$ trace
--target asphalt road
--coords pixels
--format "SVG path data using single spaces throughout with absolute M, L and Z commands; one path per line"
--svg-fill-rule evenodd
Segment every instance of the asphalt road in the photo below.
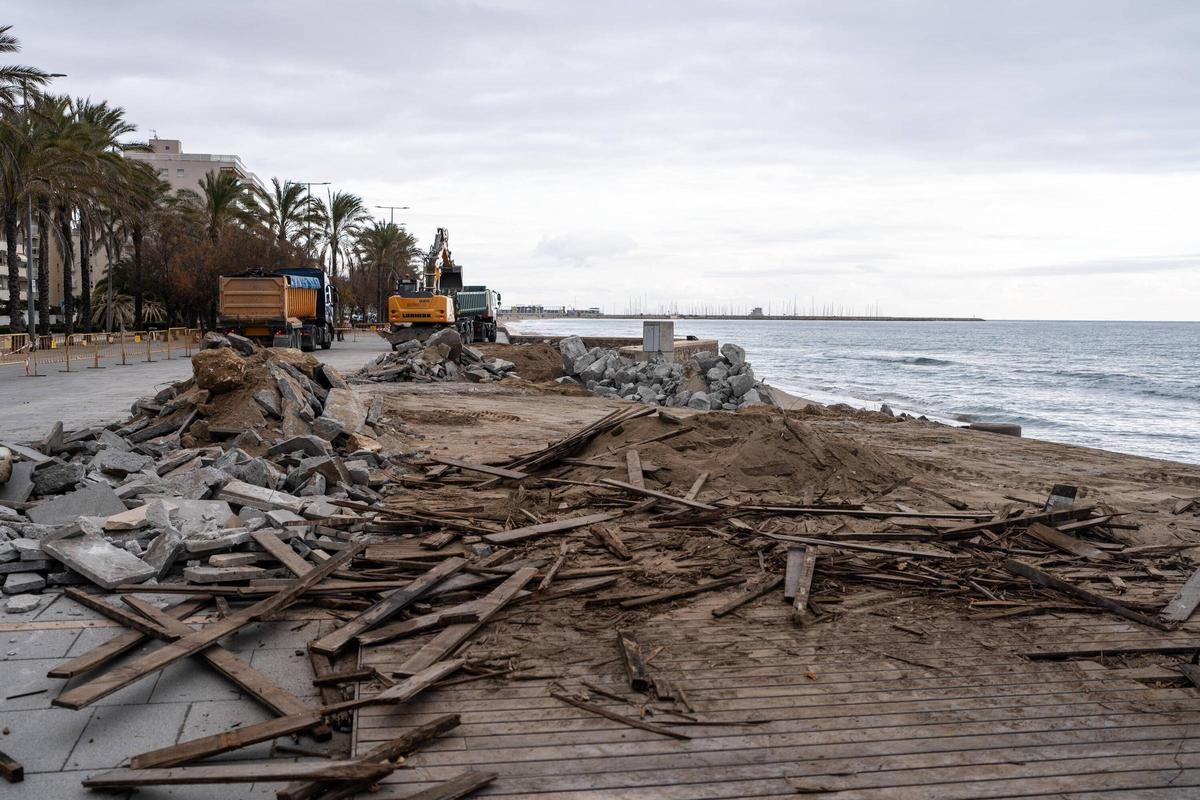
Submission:
M 61 364 L 43 367 L 44 377 L 25 377 L 21 366 L 0 366 L 0 440 L 22 442 L 41 439 L 56 421 L 61 420 L 68 431 L 107 423 L 127 417 L 132 404 L 137 398 L 153 394 L 164 387 L 191 375 L 191 361 L 184 356 L 168 360 L 132 363 L 127 366 L 109 365 L 100 370 L 86 369 L 79 365 L 70 373 L 60 372 Z M 344 373 L 352 372 L 389 348 L 383 339 L 373 335 L 360 335 L 356 341 L 335 342 L 330 350 L 316 350 L 313 355 Z

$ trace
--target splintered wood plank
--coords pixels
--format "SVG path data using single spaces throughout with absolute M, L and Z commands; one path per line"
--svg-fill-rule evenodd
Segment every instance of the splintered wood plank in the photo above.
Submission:
M 1034 522 L 1028 526 L 1028 532 L 1034 537 L 1051 546 L 1074 555 L 1097 561 L 1109 560 L 1111 556 L 1095 547 L 1075 537 L 1061 532 L 1043 524 Z
M 433 454 L 429 459 L 443 465 L 455 467 L 459 469 L 481 473 L 496 477 L 520 481 L 533 477 L 527 473 L 511 469 L 468 462 Z
M 1025 578 L 1038 585 L 1057 591 L 1141 624 L 1162 630 L 1169 628 L 1157 619 L 1132 609 L 1114 600 L 1096 594 L 1043 571 L 1037 568 L 1014 559 L 1006 559 L 1003 563 L 1004 568 L 1011 573 Z
M 506 604 L 512 600 L 537 573 L 536 567 L 522 567 L 490 593 L 474 603 L 480 617 L 477 621 L 451 625 L 436 636 L 403 664 L 395 671 L 403 675 L 412 675 L 441 660 L 464 642 Z
M 448 714 L 439 717 L 398 737 L 373 748 L 357 759 L 363 762 L 376 762 L 393 761 L 410 755 L 425 744 L 458 726 L 461 718 L 458 714 Z M 334 788 L 327 787 L 317 782 L 290 784 L 276 793 L 277 800 L 308 800 L 322 794 L 322 800 L 340 800 L 369 789 L 369 784 L 352 784 Z
M 629 484 L 640 489 L 646 489 L 645 485 L 643 472 L 639 450 L 632 448 L 626 452 L 626 464 Z
M 410 605 L 443 580 L 459 572 L 467 564 L 464 558 L 450 558 L 441 562 L 403 588 L 391 592 L 370 608 L 326 636 L 309 643 L 309 650 L 331 656 L 336 654 L 358 635 L 374 627 Z
M 241 783 L 301 780 L 332 781 L 355 781 L 374 780 L 391 773 L 398 765 L 387 763 L 368 763 L 354 760 L 310 762 L 291 762 L 278 759 L 270 761 L 218 764 L 189 767 L 143 769 L 118 769 L 92 776 L 83 780 L 82 785 L 91 788 L 118 788 L 134 786 L 161 785 Z
M 551 692 L 549 696 L 589 712 L 632 727 L 677 739 L 684 740 L 691 739 L 688 735 L 610 711 L 601 706 L 585 702 L 561 693 Z
M 47 672 L 47 676 L 55 678 L 68 678 L 96 669 L 138 646 L 151 637 L 140 630 L 131 630 L 123 633 L 83 654 L 56 666 Z M 204 596 L 168 606 L 163 612 L 175 619 L 184 619 L 204 608 L 208 601 Z
M 1200 603 L 1200 569 L 1197 569 L 1185 583 L 1179 591 L 1169 602 L 1160 613 L 1160 619 L 1169 625 L 1177 625 L 1187 621 Z
M 8 783 L 17 783 L 24 781 L 24 768 L 22 764 L 4 753 L 0 751 L 0 774 Z
M 364 548 L 363 542 L 352 545 L 282 590 L 247 608 L 214 622 L 129 663 L 120 666 L 101 676 L 65 692 L 52 701 L 53 705 L 75 709 L 82 708 L 135 682 L 143 677 L 204 649 L 244 627 L 284 608 L 298 600 L 306 591 L 346 564 Z
M 776 575 L 767 578 L 750 587 L 741 595 L 734 598 L 711 612 L 714 617 L 722 617 L 771 592 L 784 581 L 784 576 Z
M 598 526 L 592 530 L 594 534 L 609 551 L 618 558 L 625 560 L 630 560 L 634 557 L 617 533 L 603 526 Z
M 298 554 L 287 544 L 278 538 L 276 534 L 269 530 L 259 529 L 251 533 L 252 538 L 268 553 L 294 574 L 298 576 L 303 576 L 313 569 L 313 565 Z
M 698 476 L 685 496 L 687 500 L 693 501 L 697 500 L 698 495 L 703 488 L 709 477 L 710 473 L 705 471 Z
M 620 605 L 621 609 L 631 609 L 660 602 L 664 602 L 688 597 L 709 591 L 743 583 L 746 578 L 739 576 L 733 576 L 719 579 L 666 591 L 647 596 L 637 597 L 621 601 Z
M 555 576 L 563 565 L 570 551 L 570 544 L 566 541 L 562 541 L 560 544 L 559 554 L 554 561 L 537 587 L 537 591 L 542 592 L 549 588 Z
M 309 706 L 236 655 L 217 644 L 213 644 L 198 655 L 224 676 L 280 715 L 302 714 L 309 710 Z M 169 616 L 156 606 L 138 597 L 126 595 L 122 600 L 166 632 L 162 638 L 177 639 L 191 634 L 195 631 L 183 622 Z
M 482 538 L 494 544 L 502 544 L 534 537 L 550 533 L 554 533 L 609 521 L 621 516 L 619 512 L 603 512 L 579 517 L 567 518 L 492 534 L 486 535 Z
M 788 550 L 784 595 L 785 599 L 792 601 L 794 612 L 801 615 L 806 611 L 811 588 L 811 583 L 814 575 L 817 556 L 815 548 L 811 547 L 793 547 Z
M 130 760 L 130 766 L 135 769 L 145 769 L 177 766 L 265 741 L 309 730 L 322 724 L 323 717 L 319 711 L 312 711 L 308 713 L 281 717 L 260 723 L 238 727 L 212 735 L 198 738 L 133 756 Z
M 638 487 L 626 482 L 608 478 L 602 478 L 599 482 L 603 484 L 629 492 L 669 502 L 693 509 L 707 511 L 716 511 L 718 507 L 707 504 L 643 487 Z
M 650 685 L 650 679 L 643 658 L 640 642 L 636 633 L 632 631 L 625 630 L 617 632 L 617 642 L 629 681 L 631 688 L 637 691 L 642 691 L 648 689 Z

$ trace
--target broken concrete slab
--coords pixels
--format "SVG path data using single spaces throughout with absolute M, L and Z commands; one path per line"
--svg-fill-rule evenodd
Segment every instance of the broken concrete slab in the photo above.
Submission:
M 193 555 L 200 555 L 231 550 L 251 541 L 250 531 L 245 528 L 238 528 L 186 539 L 185 544 L 187 552 Z
M 105 531 L 114 532 L 138 530 L 150 524 L 148 517 L 156 503 L 165 508 L 168 515 L 179 507 L 174 504 L 161 500 L 149 502 L 139 507 L 110 516 L 105 520 L 104 527 Z
M 268 417 L 278 420 L 283 418 L 283 412 L 279 395 L 268 389 L 264 389 L 255 393 L 253 400 Z
M 222 567 L 202 566 L 185 568 L 183 573 L 185 581 L 192 583 L 206 584 L 248 581 L 265 577 L 267 571 L 260 567 L 248 566 Z
M 9 541 L 9 543 L 17 553 L 20 561 L 36 561 L 44 559 L 41 549 L 41 541 L 23 537 L 15 539 Z
M 12 572 L 7 575 L 1 590 L 5 595 L 15 595 L 39 591 L 46 587 L 46 579 L 37 572 L 30 572 Z
M 97 441 L 100 446 L 107 449 L 116 451 L 127 452 L 131 449 L 130 444 L 122 437 L 110 430 L 102 428 L 97 437 Z
M 51 540 L 43 542 L 42 550 L 100 587 L 111 590 L 124 583 L 140 583 L 156 576 L 155 568 L 123 549 L 113 546 L 100 536 L 86 535 L 78 537 Z
M 237 480 L 231 480 L 217 493 L 216 498 L 241 506 L 248 506 L 262 510 L 269 511 L 280 508 L 300 513 L 306 501 L 298 497 L 283 492 L 275 491 Z
M 327 455 L 330 451 L 329 443 L 315 436 L 295 436 L 278 443 L 267 450 L 267 456 L 280 455 L 300 451 L 310 456 L 316 456 Z
M 97 469 L 106 474 L 125 479 L 129 474 L 139 472 L 153 464 L 153 460 L 148 456 L 132 452 L 107 449 L 101 449 L 93 458 L 91 463 L 92 469 Z
M 334 368 L 327 364 L 320 364 L 315 371 L 315 376 L 319 383 L 323 384 L 327 389 L 347 389 L 349 386 L 339 372 Z
M 15 503 L 22 503 L 27 502 L 34 490 L 35 486 L 33 479 L 36 464 L 26 461 L 14 463 L 10 476 L 7 481 L 0 485 L 0 504 Z
M 25 613 L 33 611 L 39 606 L 41 599 L 38 595 L 30 594 L 20 594 L 9 597 L 5 605 L 5 611 L 8 613 Z
M 154 578 L 160 579 L 165 575 L 184 552 L 185 546 L 182 535 L 176 530 L 171 529 L 159 534 L 151 543 L 141 557 L 143 561 L 155 570 Z
M 32 507 L 27 511 L 27 515 L 32 522 L 48 525 L 62 525 L 71 523 L 86 515 L 108 517 L 126 510 L 125 505 L 112 489 L 106 485 L 94 484 Z
M 82 464 L 57 462 L 43 467 L 35 472 L 33 478 L 34 488 L 38 495 L 43 497 L 69 491 L 84 479 L 85 469 Z
M 331 442 L 344 431 L 343 426 L 336 419 L 321 416 L 315 420 L 312 427 L 313 433 L 321 438 Z
M 367 410 L 352 389 L 331 389 L 326 400 L 322 416 L 333 419 L 340 423 L 345 431 L 354 433 L 360 431 L 366 420 Z
M 276 509 L 266 512 L 266 518 L 269 524 L 277 528 L 284 529 L 288 529 L 289 523 L 296 522 L 305 522 L 304 518 L 298 514 L 292 511 L 284 509 Z
M 6 447 L 0 446 L 0 485 L 8 482 L 12 474 L 14 462 L 14 457 L 12 451 Z

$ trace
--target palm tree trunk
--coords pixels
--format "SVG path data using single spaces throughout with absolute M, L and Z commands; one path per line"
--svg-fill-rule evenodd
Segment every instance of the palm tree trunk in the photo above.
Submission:
M 3 205 L 3 226 L 6 243 L 8 299 L 7 308 L 11 332 L 18 332 L 25 329 L 24 321 L 21 315 L 20 296 L 20 276 L 17 255 L 17 226 L 18 210 L 16 204 L 6 200 Z M 29 254 L 25 254 L 27 262 Z
M 143 277 L 142 246 L 144 238 L 144 234 L 140 225 L 136 225 L 132 228 L 131 235 L 133 254 L 132 259 L 134 311 L 134 326 L 136 330 L 141 330 L 143 326 L 144 302 L 144 286 Z
M 37 265 L 38 287 L 37 305 L 39 310 L 39 334 L 47 337 L 50 333 L 49 298 L 49 272 L 48 263 L 49 231 L 51 223 L 49 201 L 43 198 L 38 201 L 38 261 Z
M 70 207 L 64 205 L 59 205 L 55 212 L 59 235 L 58 241 L 63 263 L 63 309 L 66 334 L 70 335 L 74 333 L 75 322 L 74 285 L 74 251 L 72 239 Z
M 92 332 L 92 294 L 90 230 L 85 219 L 81 214 L 80 223 L 80 251 L 79 255 L 80 263 L 82 322 L 84 332 Z

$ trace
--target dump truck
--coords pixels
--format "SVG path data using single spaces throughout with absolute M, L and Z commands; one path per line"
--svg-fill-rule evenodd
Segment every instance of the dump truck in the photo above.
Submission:
M 239 275 L 221 277 L 219 283 L 218 327 L 225 332 L 239 334 L 266 346 L 291 347 L 312 352 L 317 346 L 328 350 L 334 339 L 337 292 L 321 268 L 287 267 L 268 273 L 260 269 L 250 270 Z
M 454 295 L 457 324 L 460 333 L 466 342 L 496 342 L 498 313 L 501 302 L 501 294 L 482 285 L 470 285 L 462 288 Z

